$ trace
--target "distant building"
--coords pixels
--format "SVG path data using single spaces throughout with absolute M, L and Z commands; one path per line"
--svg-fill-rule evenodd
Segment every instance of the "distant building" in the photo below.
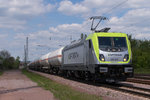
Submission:
M 19 69 L 21 69 L 25 68 L 25 62 L 24 61 L 20 61 Z M 31 62 L 29 61 L 28 61 L 27 64 Z

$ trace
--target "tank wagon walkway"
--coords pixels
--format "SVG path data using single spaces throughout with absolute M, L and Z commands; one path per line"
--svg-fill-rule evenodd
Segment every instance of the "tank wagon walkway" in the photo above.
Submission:
M 48 91 L 45 90 L 40 87 L 38 87 L 36 83 L 33 82 L 24 75 L 23 75 L 21 71 L 17 70 L 10 70 L 12 71 L 7 71 L 1 76 L 0 77 L 0 100 L 55 100 L 53 94 Z

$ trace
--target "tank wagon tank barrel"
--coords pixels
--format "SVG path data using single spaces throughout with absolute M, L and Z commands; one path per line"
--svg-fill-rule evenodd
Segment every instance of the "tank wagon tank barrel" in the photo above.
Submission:
M 30 68 L 33 69 L 41 71 L 52 72 L 56 72 L 54 73 L 58 72 L 60 65 L 61 67 L 62 62 L 61 58 L 62 60 L 62 51 L 63 47 L 57 50 L 44 55 L 38 59 L 37 59 L 30 64 L 29 65 Z M 36 66 L 34 68 L 31 66 Z

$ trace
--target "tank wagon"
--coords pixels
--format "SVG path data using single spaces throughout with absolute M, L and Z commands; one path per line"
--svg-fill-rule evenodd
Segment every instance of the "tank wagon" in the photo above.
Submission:
M 97 80 L 106 81 L 110 81 L 114 82 L 120 80 L 126 80 L 126 78 L 134 76 L 133 75 L 133 68 L 131 65 L 132 57 L 130 43 L 126 34 L 124 33 L 116 33 L 100 32 L 96 32 L 92 34 L 91 34 L 83 39 L 73 42 L 72 43 L 53 52 L 47 54 L 43 56 L 39 59 L 30 64 L 29 65 L 29 69 L 30 68 L 42 71 L 46 71 L 52 73 L 56 73 L 61 72 L 66 75 L 72 77 L 77 77 L 87 79 Z
M 41 71 L 46 72 L 54 73 L 58 73 L 59 69 L 60 65 L 61 67 L 62 59 L 62 51 L 63 47 L 57 50 L 44 55 L 38 59 L 36 59 L 36 60 L 32 62 L 28 65 L 30 69 Z

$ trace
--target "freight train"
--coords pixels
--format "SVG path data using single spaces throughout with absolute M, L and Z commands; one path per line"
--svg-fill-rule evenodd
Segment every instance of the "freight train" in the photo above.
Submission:
M 72 42 L 72 43 L 53 52 L 51 52 L 43 56 L 28 64 L 28 67 L 31 69 L 46 72 L 48 72 L 52 74 L 59 74 L 64 75 L 68 77 L 72 77 L 81 78 L 87 80 L 91 80 L 95 81 L 98 80 L 104 82 L 106 81 L 111 82 L 124 81 L 129 77 L 133 77 L 134 68 L 131 66 L 132 60 L 132 56 L 130 42 L 127 36 L 127 34 L 123 33 L 112 33 L 107 31 L 111 28 L 105 28 L 101 30 L 96 30 L 97 27 L 102 20 L 107 20 L 107 18 L 105 17 L 99 16 L 95 16 L 90 18 L 90 20 L 92 20 L 91 30 L 95 32 L 77 41 Z M 99 21 L 95 27 L 94 26 L 94 21 L 95 19 L 99 19 Z
M 84 38 L 74 42 L 53 52 L 51 52 L 30 63 L 28 66 L 31 69 L 41 71 L 58 74 L 62 74 L 67 76 L 68 77 L 73 77 L 82 78 L 86 80 L 94 80 L 114 82 L 120 81 L 124 81 L 129 77 L 133 77 L 133 68 L 131 65 L 132 60 L 132 56 L 130 42 L 127 36 L 127 34 L 123 33 L 113 33 L 107 32 L 103 30 L 104 31 L 99 31 L 91 34 Z

